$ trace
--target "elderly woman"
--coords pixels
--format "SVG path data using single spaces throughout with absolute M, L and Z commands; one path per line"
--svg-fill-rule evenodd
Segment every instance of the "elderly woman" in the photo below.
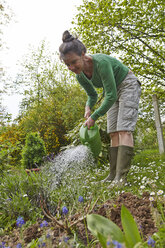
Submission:
M 129 68 L 116 59 L 108 55 L 102 54 L 87 55 L 85 45 L 78 39 L 74 37 L 67 31 L 64 31 L 62 39 L 63 42 L 59 48 L 60 56 L 68 68 L 70 70 L 75 73 L 78 81 L 85 90 L 88 96 L 85 108 L 85 112 L 84 116 L 86 119 L 85 125 L 89 128 L 94 125 L 95 121 L 100 117 L 107 113 L 107 131 L 110 135 L 111 144 L 109 152 L 110 162 L 110 173 L 105 180 L 113 181 L 118 183 L 120 181 L 126 182 L 126 177 L 131 165 L 131 159 L 133 155 L 133 133 L 137 121 L 139 100 L 141 93 L 141 85 L 137 78 Z M 98 109 L 92 112 L 92 108 L 97 101 L 97 93 L 95 88 L 103 88 L 104 94 L 104 100 Z

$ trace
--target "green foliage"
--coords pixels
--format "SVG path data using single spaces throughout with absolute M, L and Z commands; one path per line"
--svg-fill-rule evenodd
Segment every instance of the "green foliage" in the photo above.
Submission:
M 157 233 L 153 234 L 152 238 L 156 241 L 156 247 L 158 247 L 163 248 L 165 243 L 165 224 L 162 224 Z
M 160 155 L 158 150 L 157 149 L 153 150 L 155 149 L 148 149 L 144 150 L 137 150 L 136 152 L 136 156 L 133 157 L 132 164 L 139 164 L 141 167 L 148 166 L 149 162 L 151 163 L 155 161 L 157 161 L 157 163 L 160 163 Z
M 7 113 L 4 106 L 3 106 L 1 101 L 2 101 L 1 97 L 0 98 L 0 127 L 2 127 L 6 125 L 7 122 L 8 124 L 11 120 L 11 114 Z M 1 96 L 1 92 L 2 93 L 0 90 L 0 96 Z
M 131 247 L 130 248 L 134 247 L 137 243 L 142 242 L 139 231 L 138 230 L 136 223 L 133 217 L 126 207 L 123 205 L 122 204 L 121 213 L 121 219 L 126 241 L 127 247 Z
M 16 220 L 18 216 L 24 216 L 24 218 L 27 222 L 28 220 L 35 221 L 41 214 L 41 210 L 39 207 L 39 201 L 40 185 L 38 182 L 39 175 L 32 172 L 30 176 L 23 170 L 18 171 L 14 170 L 12 171 L 4 172 L 0 179 L 0 210 L 1 214 L 0 217 L 0 227 L 6 228 L 6 229 L 10 228 L 14 225 Z
M 31 109 L 34 112 L 38 113 L 38 117 L 43 112 L 48 116 L 50 124 L 52 122 L 51 117 L 58 119 L 59 117 L 63 122 L 63 126 L 65 126 L 65 129 L 69 130 L 73 128 L 77 120 L 79 120 L 83 115 L 82 108 L 84 112 L 85 98 L 85 92 L 81 89 L 72 73 L 70 73 L 66 67 L 61 62 L 56 54 L 51 53 L 49 47 L 43 40 L 41 44 L 36 51 L 36 49 L 32 49 L 26 57 L 22 64 L 20 73 L 17 75 L 17 79 L 15 83 L 15 89 L 24 95 L 21 105 L 22 116 L 26 115 Z M 22 93 L 22 88 L 24 90 Z M 59 137 L 62 135 L 60 133 Z
M 22 164 L 24 167 L 29 169 L 34 168 L 41 166 L 42 162 L 43 162 L 43 158 L 46 154 L 46 149 L 43 141 L 40 137 L 38 133 L 29 133 L 26 137 L 25 145 L 22 152 Z
M 133 217 L 127 208 L 123 205 L 121 209 L 121 219 L 124 232 L 124 234 L 117 225 L 108 219 L 102 216 L 95 214 L 87 215 L 87 222 L 88 228 L 92 233 L 95 237 L 97 237 L 102 245 L 103 248 L 107 248 L 107 241 L 109 240 L 113 241 L 117 241 L 120 243 L 125 243 L 126 247 L 130 248 L 135 247 L 136 244 L 142 242 L 137 226 Z
M 78 9 L 79 12 L 75 18 L 74 22 L 76 27 L 75 30 L 80 34 L 84 41 L 93 52 L 104 52 L 108 54 L 114 53 L 119 55 L 126 64 L 136 72 L 139 73 L 152 81 L 154 80 L 156 84 L 164 85 L 163 79 L 164 77 L 164 67 L 163 69 L 164 53 L 163 47 L 164 41 L 164 0 L 142 0 L 138 1 L 126 0 L 116 0 L 118 1 L 110 0 L 106 1 L 104 0 L 88 1 L 84 0 L 82 5 Z M 142 19 L 138 17 L 142 15 Z M 152 10 L 153 15 L 150 14 Z
M 4 127 L 0 130 L 0 170 L 4 170 L 6 167 L 15 166 L 19 166 L 20 164 L 21 154 L 22 148 L 24 141 L 24 134 L 20 128 L 17 125 L 13 124 L 12 125 L 8 125 Z
M 105 241 L 101 242 L 105 244 L 103 247 L 106 247 L 106 244 L 108 240 L 109 237 L 111 240 L 115 240 L 121 243 L 125 242 L 124 241 L 124 236 L 122 232 L 118 226 L 116 224 L 104 217 L 96 214 L 90 214 L 92 215 L 87 215 L 87 222 L 88 228 L 92 233 L 92 234 L 98 238 L 100 237 L 97 237 L 101 234 L 102 239 Z
M 139 120 L 136 127 L 136 133 L 134 135 L 135 144 L 138 150 L 139 149 L 156 149 L 158 147 L 157 134 L 157 130 L 155 128 L 155 124 L 151 123 L 150 122 L 149 126 L 147 122 L 144 123 L 142 120 L 139 119 Z M 150 126 L 149 128 L 147 127 Z
M 22 117 L 19 123 L 19 127 L 26 133 L 33 132 L 39 132 L 41 137 L 44 141 L 46 149 L 49 154 L 52 153 L 57 154 L 61 145 L 63 145 L 66 143 L 66 139 L 64 135 L 65 135 L 66 131 L 61 115 L 61 112 L 57 111 L 57 110 L 53 101 L 45 99 L 37 108 L 35 108 L 28 110 L 26 114 Z

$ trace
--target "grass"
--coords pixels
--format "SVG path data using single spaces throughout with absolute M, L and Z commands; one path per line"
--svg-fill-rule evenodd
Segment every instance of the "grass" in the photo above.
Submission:
M 65 172 L 64 175 L 61 175 L 58 184 L 53 184 L 56 174 L 48 173 L 50 164 L 45 165 L 43 172 L 39 174 L 32 173 L 30 177 L 23 169 L 6 171 L 1 174 L 0 181 L 0 234 L 1 236 L 15 228 L 16 221 L 19 216 L 23 216 L 26 222 L 25 228 L 29 225 L 36 222 L 37 219 L 44 217 L 40 207 L 40 202 L 41 196 L 46 203 L 48 208 L 52 215 L 58 218 L 62 215 L 62 207 L 66 206 L 72 216 L 74 213 L 83 211 L 83 204 L 86 204 L 90 202 L 91 208 L 97 199 L 99 205 L 109 199 L 113 199 L 123 192 L 131 192 L 136 195 L 140 196 L 147 191 L 150 193 L 151 206 L 153 202 L 157 202 L 157 214 L 153 215 L 159 231 L 154 237 L 156 242 L 155 247 L 161 247 L 163 241 L 165 242 L 164 236 L 165 228 L 164 226 L 165 222 L 164 212 L 165 192 L 164 193 L 165 185 L 165 159 L 159 155 L 158 151 L 154 150 L 145 150 L 137 153 L 132 162 L 132 166 L 128 175 L 128 183 L 121 187 L 115 187 L 110 190 L 107 190 L 108 183 L 103 184 L 99 182 L 109 173 L 109 168 L 108 164 L 93 167 L 93 164 L 86 166 L 88 167 L 80 168 L 75 165 Z M 75 234 L 73 239 L 76 245 L 73 247 L 83 247 L 79 242 Z M 79 196 L 83 196 L 84 202 L 82 205 L 78 200 Z M 37 247 L 37 241 L 33 241 L 34 245 L 32 243 L 30 247 Z M 65 242 L 65 246 L 60 247 L 72 247 Z M 89 244 L 88 247 L 95 247 L 94 244 Z M 57 212 L 57 207 L 59 207 L 59 211 Z M 143 247 L 150 247 L 148 246 L 140 246 Z

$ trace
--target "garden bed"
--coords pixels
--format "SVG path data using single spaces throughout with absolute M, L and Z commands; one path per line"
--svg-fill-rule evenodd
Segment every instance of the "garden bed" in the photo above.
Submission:
M 122 229 L 121 220 L 121 206 L 125 205 L 133 216 L 137 224 L 139 230 L 145 241 L 156 232 L 158 231 L 155 224 L 154 220 L 153 215 L 155 209 L 153 205 L 152 207 L 149 198 L 151 194 L 144 192 L 141 198 L 138 197 L 129 192 L 124 192 L 119 195 L 117 199 L 114 200 L 110 199 L 100 206 L 96 204 L 92 212 L 103 216 L 111 220 L 115 223 Z M 44 220 L 38 220 L 38 222 L 30 226 L 23 231 L 23 240 L 21 237 L 19 228 L 15 228 L 11 235 L 5 235 L 0 238 L 1 243 L 5 242 L 7 246 L 14 248 L 19 243 L 24 243 L 24 247 L 28 247 L 28 243 L 29 244 L 39 239 L 39 243 L 45 244 L 45 239 L 51 245 L 49 246 L 47 242 L 46 248 L 47 247 L 71 247 L 70 244 L 73 243 L 73 233 L 63 229 L 52 220 L 52 221 L 46 217 L 45 218 L 48 224 L 44 227 L 40 225 Z M 94 239 L 90 232 L 85 229 L 84 221 L 76 221 L 82 217 L 80 214 L 75 214 L 73 218 L 68 216 L 68 219 L 73 219 L 76 224 L 72 226 L 73 231 L 76 233 L 78 238 L 82 244 L 86 247 L 87 243 Z M 66 218 L 60 219 L 60 223 L 64 223 Z M 101 247 L 100 244 L 95 244 L 95 246 L 90 247 Z M 88 232 L 88 240 L 87 235 L 86 231 Z M 46 237 L 46 239 L 42 237 Z M 38 245 L 35 247 L 39 247 Z

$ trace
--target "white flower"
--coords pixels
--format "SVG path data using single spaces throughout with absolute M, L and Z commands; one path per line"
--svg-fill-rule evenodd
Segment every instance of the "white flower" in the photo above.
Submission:
M 162 195 L 163 194 L 163 190 L 159 190 L 157 193 L 157 195 Z
M 155 192 L 151 192 L 150 194 L 151 196 L 155 195 Z
M 29 195 L 25 194 L 24 193 L 23 197 L 27 197 Z
M 145 187 L 143 184 L 141 187 L 140 185 L 140 189 L 144 189 Z
M 149 197 L 150 202 L 151 201 L 154 201 L 154 198 L 153 197 Z

